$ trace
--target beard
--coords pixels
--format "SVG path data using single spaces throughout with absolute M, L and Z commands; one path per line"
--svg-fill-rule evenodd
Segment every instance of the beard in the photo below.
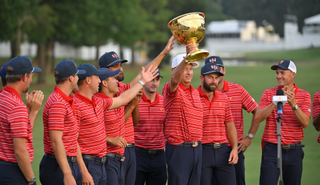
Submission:
M 115 78 L 120 82 L 124 80 L 124 75 L 121 71 L 120 74 Z
M 214 92 L 216 89 L 218 84 L 213 84 L 215 83 L 209 84 L 207 84 L 205 80 L 203 83 L 204 90 L 205 89 L 210 92 Z M 216 85 L 213 87 L 209 85 L 211 85 Z

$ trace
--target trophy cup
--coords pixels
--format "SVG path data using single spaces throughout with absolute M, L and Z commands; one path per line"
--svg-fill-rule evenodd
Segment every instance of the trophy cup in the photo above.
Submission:
M 205 24 L 204 17 L 205 19 L 205 14 L 200 12 L 192 12 L 190 13 L 184 14 L 177 17 L 173 19 L 168 23 L 168 27 L 171 31 L 173 35 L 178 42 L 183 45 L 188 45 L 186 44 L 192 43 L 196 46 L 203 38 L 205 34 Z M 186 62 L 192 62 L 201 60 L 205 58 L 209 55 L 209 52 L 205 50 L 196 48 L 198 49 L 197 50 L 193 52 L 188 54 L 185 59 Z

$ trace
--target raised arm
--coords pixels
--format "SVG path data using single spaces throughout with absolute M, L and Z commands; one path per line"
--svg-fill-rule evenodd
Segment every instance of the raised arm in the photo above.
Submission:
M 43 92 L 39 90 L 35 91 L 32 91 L 30 94 L 26 93 L 26 102 L 29 113 L 30 119 L 32 126 L 33 129 L 35 124 L 36 118 L 38 113 L 41 108 L 42 103 L 44 98 Z

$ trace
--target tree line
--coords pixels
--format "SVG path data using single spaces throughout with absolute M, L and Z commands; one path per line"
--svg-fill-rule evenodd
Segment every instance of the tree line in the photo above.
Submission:
M 284 14 L 293 14 L 297 16 L 301 28 L 304 18 L 320 13 L 320 0 L 204 0 L 200 1 L 188 0 L 0 0 L 0 41 L 10 41 L 11 51 L 11 58 L 20 55 L 20 46 L 22 42 L 26 40 L 37 45 L 37 55 L 35 60 L 43 71 L 38 79 L 38 83 L 44 83 L 46 72 L 48 69 L 52 70 L 55 65 L 55 59 L 53 54 L 55 42 L 75 46 L 95 46 L 97 50 L 95 61 L 100 57 L 99 47 L 111 41 L 120 45 L 120 50 L 125 47 L 130 47 L 132 51 L 132 59 L 134 60 L 134 51 L 141 49 L 146 50 L 149 58 L 153 58 L 162 50 L 171 34 L 166 24 L 173 18 L 184 13 L 196 11 L 206 13 L 206 22 L 230 19 L 249 20 L 255 20 L 258 25 L 262 25 L 263 19 L 275 27 L 275 32 L 279 33 L 283 35 Z M 133 65 L 136 61 L 131 61 Z

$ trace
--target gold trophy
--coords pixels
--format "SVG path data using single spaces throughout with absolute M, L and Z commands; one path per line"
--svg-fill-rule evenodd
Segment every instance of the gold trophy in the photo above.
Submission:
M 199 43 L 203 38 L 205 34 L 205 24 L 204 17 L 205 19 L 205 14 L 201 12 L 192 12 L 190 13 L 184 14 L 177 17 L 173 19 L 168 23 L 168 27 L 171 31 L 173 35 L 178 42 L 183 45 L 188 45 L 186 44 L 193 43 L 197 48 L 197 43 Z M 186 62 L 192 62 L 201 60 L 205 58 L 209 55 L 209 52 L 205 50 L 201 49 L 197 49 L 197 50 L 193 52 L 188 54 L 185 59 Z

